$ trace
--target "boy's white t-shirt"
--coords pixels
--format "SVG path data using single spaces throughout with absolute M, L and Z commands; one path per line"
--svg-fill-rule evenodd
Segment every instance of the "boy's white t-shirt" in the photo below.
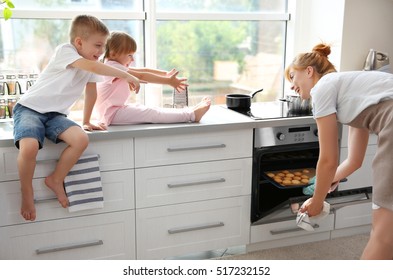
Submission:
M 320 79 L 311 91 L 314 118 L 320 118 L 335 113 L 337 114 L 338 121 L 343 124 L 348 124 L 353 120 L 365 109 L 370 106 L 389 99 L 393 99 L 393 75 L 389 73 L 376 71 L 353 71 L 349 72 L 336 72 L 327 74 Z
M 57 112 L 67 115 L 70 109 L 73 105 L 81 96 L 88 82 L 98 82 L 102 80 L 101 76 L 95 74 L 90 72 L 74 68 L 69 65 L 75 61 L 82 58 L 72 44 L 67 43 L 57 47 L 54 54 L 48 64 L 35 83 L 20 99 L 19 103 L 40 113 Z

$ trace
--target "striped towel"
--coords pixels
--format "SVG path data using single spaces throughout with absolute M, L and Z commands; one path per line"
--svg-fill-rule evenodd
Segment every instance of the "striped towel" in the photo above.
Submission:
M 86 156 L 82 156 L 68 173 L 64 181 L 64 186 L 69 202 L 69 212 L 73 212 L 83 210 L 99 208 L 103 208 L 103 194 L 98 160 L 99 156 L 97 155 L 88 155 Z

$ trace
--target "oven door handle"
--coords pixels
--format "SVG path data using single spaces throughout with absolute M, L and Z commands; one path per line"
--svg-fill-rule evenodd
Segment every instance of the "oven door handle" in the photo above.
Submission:
M 296 228 L 292 228 L 279 230 L 270 230 L 270 234 L 272 235 L 276 235 L 295 232 L 302 231 L 304 231 L 304 229 L 297 227 Z M 315 224 L 311 226 L 315 229 L 319 228 L 319 225 L 317 224 Z

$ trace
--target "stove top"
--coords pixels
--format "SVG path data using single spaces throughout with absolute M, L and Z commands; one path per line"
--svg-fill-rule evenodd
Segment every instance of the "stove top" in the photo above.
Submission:
M 235 111 L 249 117 L 255 120 L 272 119 L 281 118 L 286 118 L 304 116 L 311 116 L 313 112 L 309 111 L 292 111 L 288 110 L 287 102 L 277 101 L 270 102 L 260 102 L 252 103 L 249 111 Z

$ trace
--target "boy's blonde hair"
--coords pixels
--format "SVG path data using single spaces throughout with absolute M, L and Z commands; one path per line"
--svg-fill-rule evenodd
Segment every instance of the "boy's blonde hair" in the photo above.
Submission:
M 77 15 L 72 21 L 69 34 L 70 38 L 70 43 L 73 43 L 76 37 L 81 37 L 82 39 L 86 39 L 93 34 L 95 34 L 99 33 L 103 35 L 109 35 L 109 31 L 105 24 L 100 20 L 97 18 L 93 16 L 87 15 Z
M 120 31 L 112 31 L 109 36 L 106 43 L 106 48 L 104 56 L 104 59 L 108 59 L 112 57 L 117 54 L 124 54 L 135 53 L 137 49 L 137 44 L 135 40 L 128 34 L 124 32 Z

